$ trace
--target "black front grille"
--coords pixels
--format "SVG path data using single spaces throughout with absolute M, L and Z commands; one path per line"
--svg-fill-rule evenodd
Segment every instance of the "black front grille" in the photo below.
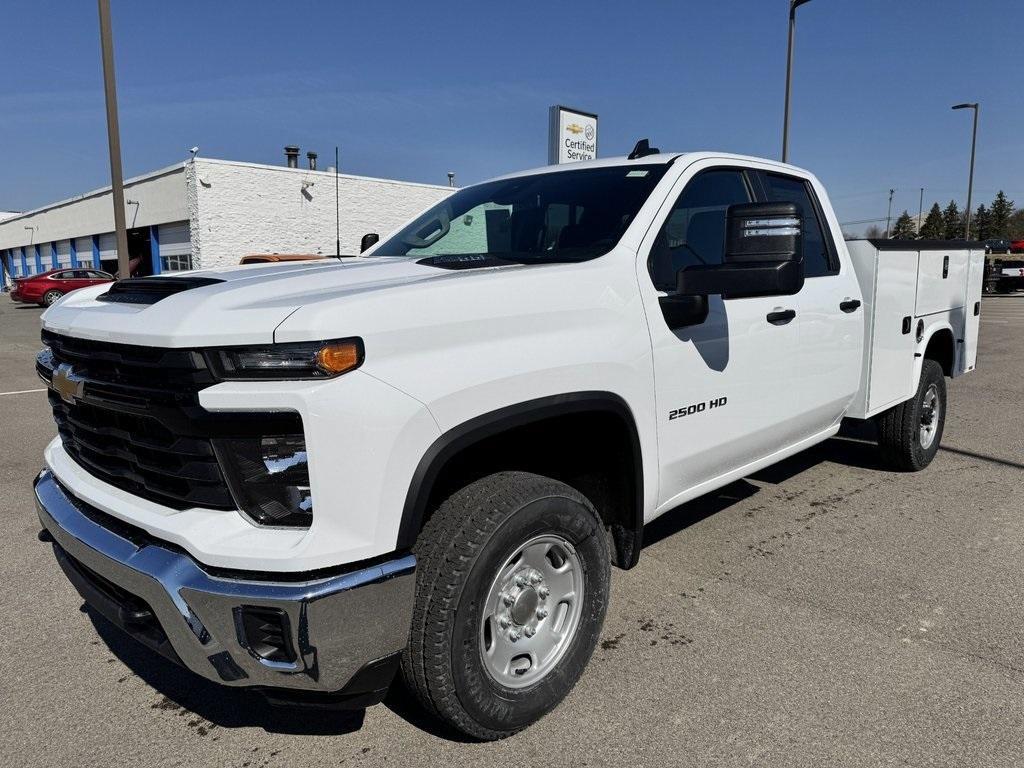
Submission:
M 43 339 L 50 351 L 41 353 L 36 368 L 47 382 L 60 364 L 69 364 L 76 378 L 85 380 L 80 397 L 68 402 L 51 388 L 48 395 L 64 450 L 91 475 L 130 493 L 176 509 L 195 507 L 230 509 L 235 506 L 222 475 L 209 437 L 210 415 L 198 406 L 198 391 L 215 382 L 201 354 L 190 350 L 173 350 L 97 342 L 44 332 Z
M 52 387 L 48 396 L 65 452 L 90 474 L 129 493 L 175 509 L 198 507 L 227 510 L 237 508 L 225 481 L 212 444 L 213 439 L 302 433 L 301 417 L 295 412 L 213 413 L 199 405 L 199 390 L 217 383 L 201 350 L 155 348 L 82 339 L 43 331 L 43 340 L 47 347 L 37 356 L 37 373 L 49 384 L 59 367 L 66 364 L 81 388 L 66 399 Z

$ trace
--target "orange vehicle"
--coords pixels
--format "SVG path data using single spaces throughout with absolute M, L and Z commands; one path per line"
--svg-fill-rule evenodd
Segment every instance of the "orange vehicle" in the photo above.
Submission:
M 243 257 L 239 263 L 244 264 L 283 262 L 324 259 L 325 257 L 318 254 L 291 254 L 271 253 L 269 254 L 250 254 Z

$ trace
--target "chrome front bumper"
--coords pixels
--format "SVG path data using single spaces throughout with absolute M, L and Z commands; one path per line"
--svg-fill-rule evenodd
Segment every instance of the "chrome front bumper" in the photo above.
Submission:
M 397 654 L 407 642 L 414 595 L 416 560 L 410 555 L 342 574 L 301 580 L 275 580 L 273 574 L 260 574 L 259 580 L 212 573 L 187 554 L 107 516 L 72 496 L 46 469 L 35 480 L 36 503 L 40 521 L 53 540 L 59 563 L 88 604 L 140 641 L 205 678 L 227 685 L 362 695 L 368 693 L 362 688 L 386 688 Z M 262 657 L 247 634 L 241 612 L 246 608 L 275 609 L 288 617 L 283 623 L 295 661 L 272 661 Z

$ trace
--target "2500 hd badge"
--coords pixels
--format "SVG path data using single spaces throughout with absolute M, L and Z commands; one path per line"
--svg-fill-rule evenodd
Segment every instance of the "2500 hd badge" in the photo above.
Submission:
M 673 420 L 698 413 L 715 408 L 726 406 L 728 400 L 726 396 L 712 399 L 706 402 L 701 402 L 680 408 L 669 411 L 669 420 Z

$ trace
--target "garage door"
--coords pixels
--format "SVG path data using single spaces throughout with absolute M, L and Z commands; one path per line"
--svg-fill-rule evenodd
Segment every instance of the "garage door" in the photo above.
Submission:
M 90 267 L 97 266 L 93 264 L 92 241 L 92 237 L 80 237 L 75 239 L 75 247 L 78 263 L 80 265 Z
M 158 228 L 158 234 L 161 268 L 164 272 L 189 270 L 192 268 L 191 261 L 191 248 L 189 223 L 186 221 L 167 224 L 161 224 Z
M 71 261 L 70 242 L 69 240 L 62 240 L 57 242 L 56 246 L 57 250 L 58 262 L 58 267 L 69 267 L 73 266 Z

